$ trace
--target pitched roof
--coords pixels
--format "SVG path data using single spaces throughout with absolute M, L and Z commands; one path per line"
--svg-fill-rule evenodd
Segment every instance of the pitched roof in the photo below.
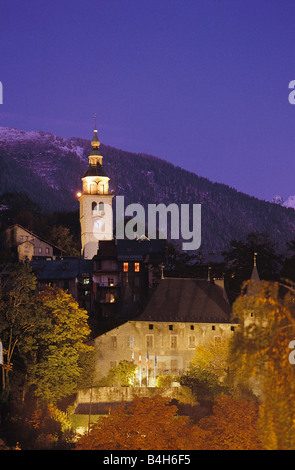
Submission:
M 65 250 L 63 250 L 54 244 L 53 243 L 46 240 L 37 235 L 28 229 L 19 224 L 15 224 L 10 226 L 6 229 L 6 231 L 11 230 L 16 230 L 17 227 L 20 228 L 29 234 L 33 237 L 49 245 L 61 253 Z
M 259 291 L 261 281 L 259 275 L 256 264 L 256 262 L 254 262 L 254 265 L 252 271 L 249 284 L 248 284 L 246 292 L 248 296 L 254 295 L 258 293 Z
M 74 279 L 80 276 L 87 276 L 91 275 L 93 267 L 92 260 L 84 260 L 77 258 L 58 260 L 42 260 L 32 261 L 30 264 L 38 280 L 49 281 L 51 280 Z
M 231 308 L 224 295 L 223 289 L 212 282 L 207 280 L 184 279 L 178 278 L 167 278 L 161 280 L 142 314 L 140 314 L 135 320 L 144 321 L 181 322 L 204 323 L 230 323 Z
M 116 258 L 122 262 L 134 261 L 150 263 L 158 263 L 162 262 L 165 248 L 165 240 L 153 240 L 140 242 L 135 240 L 130 240 L 126 239 L 122 240 L 118 239 L 119 240 L 104 241 L 104 240 L 99 243 L 99 249 L 97 254 L 94 259 L 99 260 L 97 259 Z

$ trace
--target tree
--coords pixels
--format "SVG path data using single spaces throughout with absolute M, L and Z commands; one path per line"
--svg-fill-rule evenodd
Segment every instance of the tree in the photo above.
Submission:
M 220 384 L 220 380 L 218 376 L 209 370 L 203 369 L 198 366 L 189 365 L 191 366 L 181 375 L 179 380 L 181 385 L 189 388 L 197 401 L 201 404 L 208 404 L 212 402 L 216 396 L 226 389 Z
M 137 369 L 137 365 L 132 362 L 125 360 L 121 360 L 118 365 L 110 369 L 108 375 L 99 381 L 99 386 L 112 386 L 116 385 L 125 387 L 132 386 Z
M 2 273 L 0 281 L 0 333 L 2 340 L 4 351 L 4 364 L 2 367 L 2 386 L 3 390 L 9 389 L 9 374 L 13 368 L 12 360 L 24 337 L 31 334 L 33 323 L 31 314 L 34 300 L 33 295 L 36 285 L 36 279 L 28 264 L 16 264 L 8 266 Z
M 77 386 L 83 374 L 83 364 L 81 360 L 94 352 L 94 348 L 88 344 L 90 334 L 90 330 L 87 323 L 88 315 L 86 311 L 81 309 L 75 299 L 68 293 L 56 287 L 48 286 L 45 290 L 40 292 L 36 301 L 34 313 L 34 328 L 30 335 L 23 339 L 22 347 L 26 362 L 28 374 L 26 389 L 33 389 L 35 396 L 39 397 L 46 401 L 54 403 L 77 390 Z
M 241 289 L 244 282 L 250 279 L 253 266 L 254 253 L 257 253 L 257 265 L 259 273 L 261 279 L 274 281 L 278 279 L 281 267 L 281 261 L 279 256 L 276 252 L 276 247 L 267 234 L 256 232 L 250 232 L 245 240 L 232 240 L 228 251 L 223 252 L 225 260 L 225 280 L 226 288 L 231 304 L 240 295 Z
M 287 243 L 288 250 L 286 258 L 284 260 L 282 268 L 280 275 L 282 279 L 287 279 L 290 281 L 294 282 L 295 280 L 295 239 Z
M 295 286 L 265 281 L 260 283 L 255 295 L 248 295 L 247 284 L 243 290 L 241 296 L 237 299 L 233 307 L 233 315 L 239 319 L 240 326 L 232 340 L 231 351 L 233 362 L 241 380 L 252 382 L 260 393 L 262 402 L 259 411 L 259 435 L 265 449 L 295 449 L 295 408 L 294 404 L 295 388 L 295 367 L 289 359 L 290 351 L 289 345 L 295 338 Z
M 257 410 L 254 404 L 242 399 L 237 399 L 223 395 L 219 395 L 216 399 L 212 415 L 201 418 L 199 425 L 202 430 L 205 431 L 204 438 L 202 442 L 202 450 L 261 450 L 261 443 L 259 439 L 257 428 Z
M 69 228 L 61 225 L 57 226 L 53 226 L 49 236 L 52 243 L 53 243 L 57 246 L 64 251 L 65 256 L 78 256 L 81 254 L 77 248 L 76 243 L 72 234 L 71 233 Z
M 229 368 L 229 340 L 224 339 L 218 343 L 212 341 L 207 343 L 203 345 L 201 344 L 196 347 L 195 352 L 195 357 L 192 359 L 191 364 L 194 368 L 198 367 L 206 371 L 214 373 L 218 377 L 222 380 L 226 379 L 228 382 Z
M 179 450 L 197 449 L 201 438 L 202 432 L 197 426 L 191 424 L 188 418 L 183 416 L 176 416 L 177 408 L 175 405 L 170 405 L 168 400 L 160 396 L 156 396 L 152 398 L 143 398 L 135 397 L 131 404 L 123 403 L 110 412 L 109 417 L 102 417 L 91 429 L 89 435 L 82 436 L 77 442 L 76 449 L 81 450 Z

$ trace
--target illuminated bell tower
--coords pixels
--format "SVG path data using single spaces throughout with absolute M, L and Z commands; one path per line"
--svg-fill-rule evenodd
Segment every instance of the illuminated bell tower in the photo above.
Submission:
M 112 202 L 113 195 L 109 193 L 109 179 L 104 173 L 102 167 L 102 157 L 99 150 L 100 143 L 97 135 L 97 131 L 95 128 L 93 138 L 91 142 L 92 150 L 89 156 L 89 167 L 82 179 L 83 185 L 83 192 L 79 198 L 80 208 L 81 241 L 82 247 L 82 255 L 84 259 L 92 259 L 97 253 L 100 240 L 113 240 L 113 225 Z

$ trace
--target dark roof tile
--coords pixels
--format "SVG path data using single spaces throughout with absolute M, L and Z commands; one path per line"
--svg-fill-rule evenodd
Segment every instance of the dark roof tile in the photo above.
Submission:
M 183 322 L 210 323 L 230 323 L 231 308 L 225 296 L 222 288 L 210 281 L 204 280 L 167 278 L 161 280 L 143 312 L 136 320 L 143 321 Z

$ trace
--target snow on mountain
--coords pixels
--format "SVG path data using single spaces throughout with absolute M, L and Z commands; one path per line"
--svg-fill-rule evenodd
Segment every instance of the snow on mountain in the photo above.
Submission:
M 284 207 L 291 208 L 295 209 L 295 196 L 291 196 L 282 204 Z
M 71 167 L 87 165 L 88 160 L 85 142 L 84 139 L 74 138 L 65 139 L 48 132 L 38 131 L 26 131 L 13 128 L 4 127 L 0 127 L 0 149 L 5 152 L 11 161 L 13 160 L 19 167 L 30 171 L 35 175 L 43 180 L 51 189 L 58 190 L 68 185 L 64 178 L 65 173 L 71 172 Z
M 276 204 L 280 205 L 287 208 L 291 208 L 295 209 L 295 196 L 290 196 L 285 202 L 284 200 L 281 196 L 277 195 L 275 197 L 274 195 L 272 202 Z
M 29 131 L 19 130 L 14 128 L 2 127 L 0 125 L 0 143 L 2 148 L 6 144 L 13 145 L 33 143 L 34 145 L 37 141 L 39 145 L 46 144 L 47 147 L 50 142 L 51 146 L 52 146 L 64 151 L 67 152 L 75 153 L 81 160 L 85 161 L 85 148 L 81 145 L 77 145 L 77 139 L 73 138 L 65 139 L 48 132 L 40 131 Z
M 273 198 L 272 202 L 276 204 L 282 205 L 284 201 L 282 197 L 278 195 L 275 195 Z

